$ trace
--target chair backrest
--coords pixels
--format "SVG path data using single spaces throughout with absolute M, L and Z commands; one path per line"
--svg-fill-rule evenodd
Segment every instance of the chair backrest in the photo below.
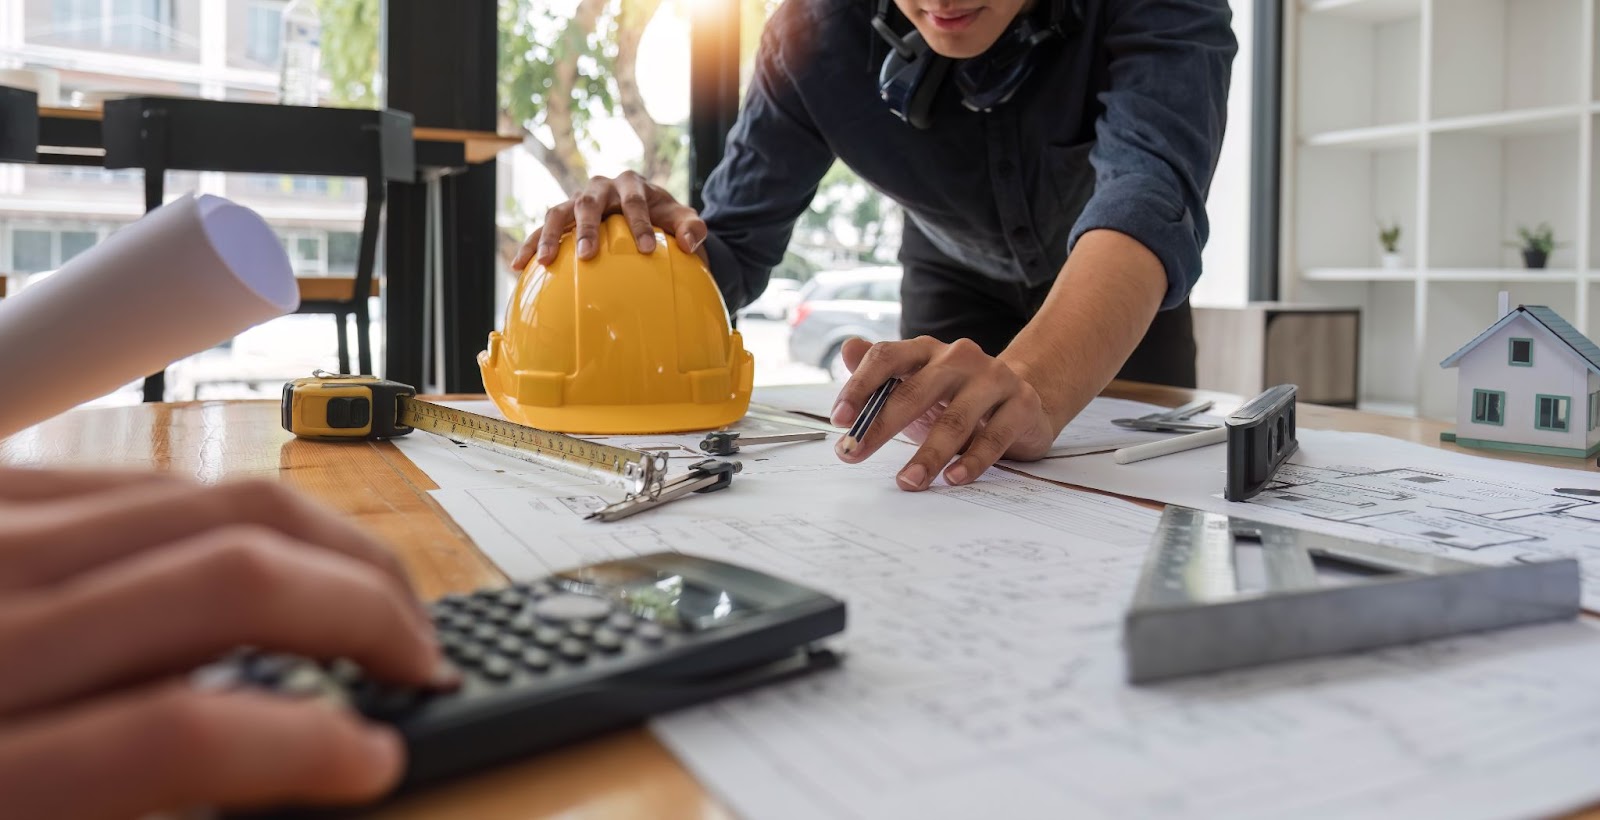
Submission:
M 29 90 L 0 86 L 0 162 L 13 162 L 32 163 L 37 161 L 40 123 L 37 94 Z

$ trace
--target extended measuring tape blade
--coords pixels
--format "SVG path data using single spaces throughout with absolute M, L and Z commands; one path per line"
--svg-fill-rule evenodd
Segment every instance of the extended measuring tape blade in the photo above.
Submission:
M 666 460 L 663 455 L 614 446 L 538 429 L 408 397 L 400 397 L 397 417 L 401 424 L 456 440 L 466 442 L 543 467 L 559 470 L 594 481 L 621 487 L 633 496 L 654 496 L 661 491 L 666 471 Z

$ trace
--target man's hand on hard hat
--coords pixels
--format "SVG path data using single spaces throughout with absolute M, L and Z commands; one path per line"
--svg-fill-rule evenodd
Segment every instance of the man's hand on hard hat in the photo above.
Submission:
M 892 376 L 903 379 L 859 443 L 839 458 L 852 464 L 865 460 L 890 439 L 902 433 L 922 446 L 896 477 L 902 490 L 925 490 L 942 471 L 948 485 L 970 483 L 1002 457 L 1030 461 L 1045 456 L 1062 428 L 1108 384 L 1141 340 L 1165 294 L 1167 282 L 1161 260 L 1133 238 L 1107 229 L 1084 233 L 1038 314 L 999 356 L 990 356 L 967 338 L 948 344 L 929 337 L 872 344 L 860 339 L 847 340 L 842 354 L 853 375 L 841 390 L 831 418 L 835 425 L 850 426 L 873 391 Z
M 667 192 L 633 171 L 627 171 L 613 179 L 595 176 L 577 196 L 548 210 L 544 222 L 525 242 L 512 265 L 513 270 L 521 270 L 532 260 L 546 266 L 555 260 L 561 237 L 570 230 L 574 230 L 578 259 L 589 260 L 597 254 L 599 226 L 606 216 L 620 212 L 626 217 L 640 253 L 652 253 L 656 248 L 655 228 L 673 236 L 683 252 L 696 253 L 705 261 L 703 245 L 708 229 L 694 210 L 678 202 Z

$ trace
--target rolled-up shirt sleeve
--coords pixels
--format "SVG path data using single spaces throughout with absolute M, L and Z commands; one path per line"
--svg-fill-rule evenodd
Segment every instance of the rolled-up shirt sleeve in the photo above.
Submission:
M 724 159 L 715 167 L 702 192 L 708 235 L 705 245 L 712 273 L 731 311 L 750 303 L 765 289 L 771 271 L 782 260 L 797 220 L 815 196 L 819 183 L 834 160 L 834 153 L 813 122 L 784 63 L 777 26 L 770 22 L 763 38 L 741 112 L 728 137 Z
M 1227 0 L 1136 0 L 1111 4 L 1104 41 L 1110 56 L 1108 89 L 1098 96 L 1104 108 L 1096 123 L 1096 144 L 1090 154 L 1097 187 L 1071 231 L 1069 247 L 1089 230 L 1110 229 L 1129 235 L 1153 252 L 1163 264 L 1168 285 L 1161 309 L 1181 305 L 1201 273 L 1201 251 L 1210 230 L 1204 206 L 1222 143 L 1232 60 L 1237 50 Z

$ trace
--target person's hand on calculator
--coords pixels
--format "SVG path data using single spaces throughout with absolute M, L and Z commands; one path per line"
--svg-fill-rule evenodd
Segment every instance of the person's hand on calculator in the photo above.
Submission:
M 346 803 L 378 797 L 393 786 L 403 771 L 404 746 L 394 731 L 313 700 L 295 700 L 247 690 L 214 690 L 190 684 L 188 673 L 240 645 L 321 658 L 346 657 L 378 677 L 406 684 L 447 686 L 453 678 L 400 564 L 382 546 L 353 527 L 277 484 L 259 481 L 209 486 L 152 474 L 0 469 L 0 781 L 6 817 L 126 817 L 197 806 L 244 808 L 280 803 Z

